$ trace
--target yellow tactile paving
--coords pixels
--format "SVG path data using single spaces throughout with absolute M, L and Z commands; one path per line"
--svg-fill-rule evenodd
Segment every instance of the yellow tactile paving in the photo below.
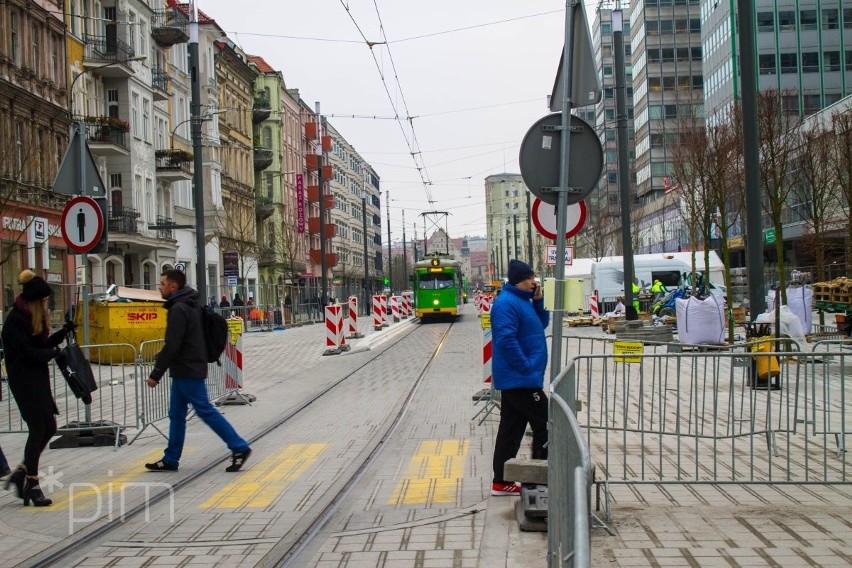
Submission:
M 239 474 L 232 483 L 228 484 L 200 505 L 201 509 L 221 508 L 228 509 L 236 509 L 244 507 L 263 508 L 269 506 L 286 489 L 287 485 L 304 473 L 330 445 L 322 443 L 315 444 L 295 444 L 289 445 L 258 463 L 250 464 L 247 470 Z
M 406 505 L 440 503 L 454 503 L 458 500 L 459 485 L 464 476 L 465 464 L 469 447 L 468 440 L 447 439 L 449 440 L 425 440 L 420 443 L 416 452 L 412 457 L 406 472 L 395 488 L 388 502 L 390 504 Z

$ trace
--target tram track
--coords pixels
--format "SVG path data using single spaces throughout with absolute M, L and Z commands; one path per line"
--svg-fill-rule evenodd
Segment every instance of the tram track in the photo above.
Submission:
M 449 323 L 408 390 L 401 395 L 393 410 L 385 419 L 382 426 L 349 467 L 338 476 L 324 493 L 324 497 L 311 507 L 272 548 L 258 565 L 263 566 L 292 566 L 303 550 L 308 547 L 344 500 L 349 492 L 379 455 L 403 418 L 419 387 L 425 373 L 446 342 L 453 325 Z M 18 566 L 40 567 L 67 565 L 66 561 L 102 544 L 110 534 L 149 510 L 153 506 L 187 488 L 200 478 L 216 470 L 228 458 L 217 458 L 203 465 L 188 475 L 170 484 L 169 488 L 153 492 L 142 502 L 125 510 L 120 518 L 103 517 L 80 531 L 71 541 L 64 540 Z M 423 329 L 418 324 L 382 346 L 377 354 L 354 367 L 339 378 L 311 393 L 248 440 L 253 445 L 274 433 L 370 366 L 393 353 L 393 348 Z

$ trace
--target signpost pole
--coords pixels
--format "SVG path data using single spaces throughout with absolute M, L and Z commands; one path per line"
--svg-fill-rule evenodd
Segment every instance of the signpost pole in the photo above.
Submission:
M 575 1 L 566 0 L 565 19 L 565 35 L 563 59 L 563 96 L 560 138 L 560 171 L 556 214 L 557 224 L 556 244 L 557 260 L 554 270 L 555 284 L 554 309 L 551 326 L 552 333 L 551 356 L 551 382 L 555 380 L 561 370 L 562 346 L 562 331 L 565 264 L 560 257 L 566 246 L 566 226 L 567 192 L 569 188 L 569 175 L 570 127 L 572 102 L 571 98 L 573 73 L 572 57 L 574 38 L 574 23 Z M 574 411 L 575 404 L 572 399 L 569 404 Z

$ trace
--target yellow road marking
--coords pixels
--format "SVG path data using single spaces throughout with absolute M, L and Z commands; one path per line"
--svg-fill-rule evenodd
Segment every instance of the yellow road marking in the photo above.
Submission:
M 135 493 L 139 493 L 145 482 L 160 482 L 164 480 L 155 478 L 160 474 L 152 474 L 146 470 L 142 464 L 156 461 L 162 458 L 162 450 L 153 450 L 139 458 L 138 465 L 134 464 L 131 468 L 115 475 L 111 469 L 108 473 L 109 478 L 106 482 L 100 483 L 83 479 L 70 479 L 65 475 L 57 476 L 57 482 L 63 485 L 68 491 L 53 493 L 47 487 L 50 481 L 48 477 L 48 471 L 41 470 L 41 484 L 43 489 L 48 492 L 47 497 L 54 501 L 49 511 L 64 510 L 71 508 L 75 510 L 84 510 L 95 507 L 99 512 L 102 508 L 104 513 L 108 513 L 114 500 L 121 500 L 122 492 L 129 497 Z M 120 514 L 116 507 L 114 514 Z M 152 487 L 153 492 L 159 487 Z M 145 480 L 139 480 L 140 476 Z
M 459 484 L 464 475 L 465 464 L 469 446 L 469 440 L 427 440 L 420 443 L 417 450 L 411 459 L 406 472 L 395 488 L 388 503 L 406 505 L 436 503 L 455 503 L 458 499 Z
M 289 484 L 303 474 L 329 446 L 329 444 L 291 444 L 241 473 L 235 481 L 226 485 L 215 494 L 200 505 L 201 509 L 219 508 L 236 509 L 243 507 L 263 508 L 269 506 L 286 488 Z

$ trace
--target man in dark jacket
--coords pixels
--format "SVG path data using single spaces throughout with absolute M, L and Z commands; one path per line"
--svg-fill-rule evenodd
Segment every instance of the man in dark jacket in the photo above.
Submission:
M 548 356 L 544 329 L 549 325 L 550 313 L 544 309 L 542 291 L 530 266 L 513 258 L 508 266 L 508 281 L 494 301 L 491 310 L 492 340 L 492 377 L 494 389 L 501 391 L 501 415 L 494 448 L 492 495 L 518 495 L 521 487 L 503 478 L 504 463 L 517 455 L 528 422 L 533 432 L 532 459 L 546 459 L 548 408 L 543 385 Z
M 188 405 L 192 405 L 196 413 L 226 444 L 232 453 L 232 464 L 225 469 L 229 472 L 238 471 L 249 457 L 251 450 L 247 442 L 241 438 L 227 420 L 210 402 L 205 382 L 207 375 L 207 358 L 204 334 L 201 323 L 201 309 L 197 302 L 197 292 L 186 285 L 186 275 L 177 269 L 169 269 L 162 273 L 159 290 L 166 302 L 164 306 L 168 311 L 165 344 L 156 359 L 154 367 L 147 380 L 149 388 L 156 388 L 167 369 L 171 378 L 169 417 L 170 421 L 168 443 L 162 460 L 144 465 L 147 469 L 155 471 L 174 471 L 178 469 L 184 443 Z

